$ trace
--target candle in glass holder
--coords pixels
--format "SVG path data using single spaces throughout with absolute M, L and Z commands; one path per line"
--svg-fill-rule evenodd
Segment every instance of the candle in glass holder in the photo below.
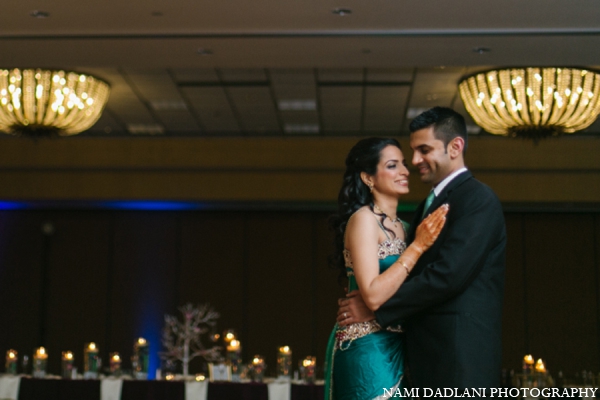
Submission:
M 202 373 L 200 373 L 195 375 L 195 381 L 200 382 L 202 382 L 206 380 L 206 376 Z
M 137 362 L 135 368 L 135 375 L 136 379 L 146 380 L 148 376 L 149 360 L 149 344 L 145 338 L 139 337 L 134 344 L 134 357 Z
M 539 373 L 545 374 L 547 372 L 546 369 L 545 365 L 542 359 L 538 359 L 535 365 L 535 371 Z
M 241 344 L 239 340 L 233 339 L 229 342 L 226 348 L 226 358 L 228 363 L 231 367 L 232 377 L 232 381 L 236 382 L 240 380 L 240 368 L 242 360 L 241 357 Z
M 120 375 L 121 371 L 121 358 L 119 353 L 117 352 L 113 352 L 109 354 L 109 369 L 112 375 L 116 376 Z
M 84 379 L 98 379 L 99 359 L 98 355 L 100 351 L 94 342 L 89 342 L 84 348 Z
M 63 379 L 71 379 L 73 376 L 74 354 L 70 351 L 63 351 L 61 358 L 61 375 Z
M 278 378 L 291 379 L 292 352 L 289 346 L 284 346 L 279 348 L 277 359 L 277 374 Z
M 316 377 L 316 357 L 312 356 L 308 356 L 303 360 L 302 360 L 300 369 L 302 374 L 302 379 L 306 382 L 310 383 L 315 381 Z
M 226 329 L 228 330 L 225 330 L 223 335 L 223 339 L 226 344 L 228 344 L 233 340 L 237 339 L 237 336 L 235 330 L 231 329 Z
M 262 382 L 264 375 L 266 367 L 266 365 L 264 359 L 261 355 L 255 355 L 252 360 L 251 366 L 251 370 L 252 380 L 258 382 Z
M 48 356 L 44 347 L 40 347 L 35 350 L 33 357 L 33 377 L 40 378 L 44 378 L 46 373 Z
M 526 355 L 523 360 L 523 374 L 527 375 L 531 373 L 533 369 L 534 361 L 532 355 Z
M 11 349 L 7 351 L 6 356 L 6 373 L 16 375 L 17 373 L 18 355 L 17 351 Z

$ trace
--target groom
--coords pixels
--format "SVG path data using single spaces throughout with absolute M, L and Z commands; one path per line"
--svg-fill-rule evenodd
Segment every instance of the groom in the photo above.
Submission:
M 501 366 L 501 316 L 504 282 L 506 234 L 502 206 L 491 189 L 474 178 L 465 167 L 463 156 L 467 146 L 466 126 L 463 117 L 451 109 L 436 107 L 419 115 L 410 124 L 410 145 L 413 151 L 412 163 L 417 167 L 422 181 L 434 185 L 427 200 L 420 204 L 408 234 L 408 242 L 413 241 L 416 227 L 424 217 L 441 205 L 446 203 L 450 205 L 445 226 L 433 246 L 421 256 L 407 280 L 394 295 L 373 314 L 365 305 L 356 290 L 340 301 L 337 322 L 341 325 L 375 319 L 384 328 L 396 321 L 401 320 L 405 333 L 408 380 L 412 388 L 496 388 L 500 386 Z

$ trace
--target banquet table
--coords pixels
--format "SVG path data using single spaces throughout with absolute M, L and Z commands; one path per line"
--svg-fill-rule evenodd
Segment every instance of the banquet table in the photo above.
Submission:
M 18 400 L 101 400 L 101 380 L 74 380 L 52 379 L 39 379 L 22 377 L 20 383 Z M 124 380 L 122 385 L 121 400 L 185 400 L 185 383 L 181 381 L 149 380 L 150 381 Z M 265 383 L 208 382 L 207 400 L 269 400 L 268 387 Z M 290 400 L 322 400 L 324 393 L 324 385 L 304 384 L 291 384 Z

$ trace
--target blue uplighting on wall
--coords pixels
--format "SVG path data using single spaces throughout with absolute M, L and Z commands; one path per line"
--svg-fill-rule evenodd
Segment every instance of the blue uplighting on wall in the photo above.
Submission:
M 30 207 L 27 203 L 23 202 L 13 201 L 0 201 L 0 210 L 12 210 L 28 208 Z
M 158 211 L 181 210 L 190 210 L 206 208 L 204 204 L 189 202 L 165 201 L 109 201 L 105 202 L 99 202 L 98 205 L 102 208 L 122 209 L 133 210 L 154 210 Z
M 0 210 L 39 209 L 114 209 L 131 210 L 154 211 L 174 211 L 197 210 L 208 209 L 212 206 L 208 203 L 176 201 L 142 200 L 102 201 L 10 201 L 4 201 L 0 200 Z
M 149 356 L 148 379 L 155 379 L 156 375 L 156 371 L 160 366 L 159 352 L 162 351 L 161 334 L 162 326 L 160 326 L 162 315 L 159 313 L 147 313 L 142 324 L 143 324 L 142 333 L 142 337 L 146 339 L 149 344 Z

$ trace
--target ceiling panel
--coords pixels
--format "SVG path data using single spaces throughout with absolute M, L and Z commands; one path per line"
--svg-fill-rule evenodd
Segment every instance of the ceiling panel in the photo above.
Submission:
M 366 86 L 366 100 L 364 120 L 364 130 L 370 132 L 386 132 L 399 134 L 401 130 L 410 91 L 410 86 Z
M 363 91 L 363 86 L 323 86 L 319 88 L 320 100 L 320 107 L 322 122 L 322 130 L 326 133 L 355 133 L 360 132 L 361 128 L 362 103 Z
M 240 126 L 231 108 L 225 92 L 223 88 L 219 86 L 209 86 L 207 87 L 199 86 L 182 87 L 182 92 L 191 106 L 195 115 L 197 115 L 204 129 L 206 134 L 217 133 L 240 133 Z
M 114 118 L 113 114 L 109 110 L 105 110 L 102 114 L 97 122 L 86 133 L 88 132 L 92 134 L 105 135 L 107 136 L 112 135 L 120 135 L 127 134 L 126 127 Z
M 281 133 L 282 129 L 275 108 L 275 101 L 272 96 L 269 87 L 265 86 L 244 86 L 240 87 L 232 86 L 225 89 L 227 91 L 239 118 L 244 131 L 248 133 L 266 134 Z
M 132 124 L 154 124 L 158 123 L 145 103 L 140 99 L 135 90 L 125 78 L 118 69 L 103 69 L 98 71 L 94 70 L 88 72 L 96 74 L 109 82 L 111 89 L 109 100 L 106 107 L 115 119 L 120 122 L 125 126 Z
M 315 82 L 315 76 L 316 70 L 309 68 L 273 68 L 268 71 L 269 76 L 271 81 L 274 86 L 283 85 L 304 86 L 316 83 Z
M 314 71 L 310 69 L 286 70 L 276 70 L 269 71 L 270 80 L 274 95 L 277 101 L 284 100 L 311 100 L 316 101 L 316 85 Z
M 128 68 L 121 71 L 124 77 L 130 84 L 140 95 L 144 99 L 150 102 L 158 100 L 181 100 L 181 97 L 169 71 L 165 69 L 136 69 Z
M 216 70 L 212 68 L 175 68 L 171 70 L 171 72 L 174 79 L 177 83 L 205 83 L 210 82 L 215 83 L 219 82 L 219 78 Z
M 169 71 L 165 69 L 126 69 L 121 72 L 124 78 L 138 95 L 141 101 L 145 102 L 158 123 L 163 126 L 167 132 L 200 132 L 201 128 L 192 114 L 188 109 L 189 107 L 183 98 Z
M 328 82 L 332 83 L 337 82 L 337 83 L 342 82 L 363 82 L 365 73 L 363 69 L 355 68 L 322 68 L 318 70 L 318 82 Z
M 448 107 L 452 106 L 452 102 L 458 92 L 457 82 L 465 72 L 463 68 L 440 68 L 436 69 L 420 68 L 417 71 L 411 95 L 411 107 L 431 107 L 437 105 Z
M 263 69 L 240 68 L 234 69 L 229 68 L 219 69 L 220 76 L 222 81 L 227 83 L 248 82 L 267 82 L 267 78 L 266 71 Z
M 366 72 L 366 81 L 370 83 L 375 82 L 379 83 L 383 82 L 406 83 L 412 82 L 414 77 L 415 72 L 415 68 L 369 68 Z
M 315 134 L 320 132 L 319 117 L 317 107 L 317 91 L 315 79 L 315 70 L 311 69 L 271 69 L 269 75 L 273 94 L 277 104 L 280 119 L 283 126 L 284 133 L 289 134 Z
M 203 130 L 192 114 L 187 109 L 183 110 L 172 110 L 156 111 L 157 118 L 168 132 L 177 133 L 179 132 L 184 133 L 188 132 L 199 133 Z

